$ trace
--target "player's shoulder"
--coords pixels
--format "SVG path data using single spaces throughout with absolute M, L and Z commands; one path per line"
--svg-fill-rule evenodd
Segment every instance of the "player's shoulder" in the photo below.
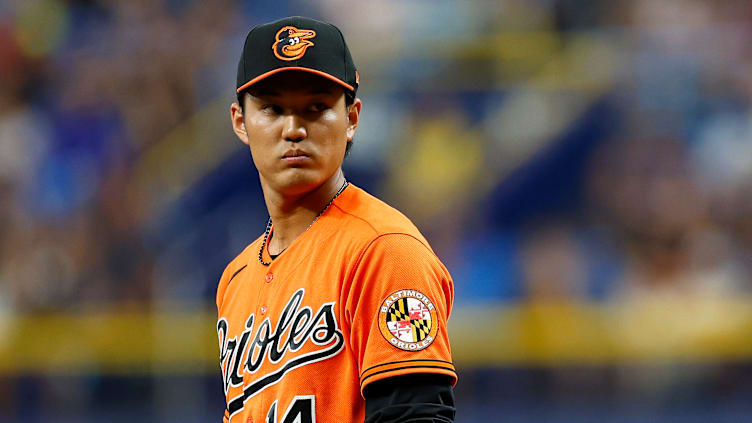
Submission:
M 408 217 L 395 208 L 357 186 L 351 185 L 344 193 L 342 201 L 335 201 L 334 205 L 340 214 L 341 220 L 340 225 L 345 231 L 350 239 L 359 244 L 367 244 L 379 238 L 393 238 L 386 235 L 403 235 L 409 238 L 413 238 L 428 247 L 428 243 L 419 230 Z
M 255 240 L 240 251 L 226 266 L 222 276 L 222 281 L 228 282 L 243 269 L 254 256 L 257 255 L 262 241 L 263 235 Z
M 216 303 L 219 311 L 221 311 L 224 300 L 225 292 L 233 279 L 246 268 L 253 253 L 253 251 L 258 251 L 262 238 L 263 237 L 258 237 L 254 242 L 247 246 L 233 259 L 227 264 L 217 286 Z

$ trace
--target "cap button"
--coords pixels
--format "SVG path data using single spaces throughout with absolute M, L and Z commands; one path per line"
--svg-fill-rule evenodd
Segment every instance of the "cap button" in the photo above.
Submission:
M 261 306 L 260 309 L 260 313 L 263 315 L 265 315 L 266 311 L 267 310 L 265 306 Z
M 266 282 L 269 283 L 273 280 L 273 273 L 270 272 L 266 274 L 265 279 Z

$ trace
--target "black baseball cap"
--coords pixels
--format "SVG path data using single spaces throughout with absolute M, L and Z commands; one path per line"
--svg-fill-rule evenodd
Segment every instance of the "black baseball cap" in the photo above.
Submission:
M 290 70 L 310 72 L 328 79 L 342 86 L 348 91 L 355 94 L 359 83 L 359 77 L 348 48 L 340 30 L 332 24 L 305 17 L 293 16 L 254 27 L 247 35 L 238 67 L 237 80 L 237 92 L 239 93 L 259 81 L 278 72 Z

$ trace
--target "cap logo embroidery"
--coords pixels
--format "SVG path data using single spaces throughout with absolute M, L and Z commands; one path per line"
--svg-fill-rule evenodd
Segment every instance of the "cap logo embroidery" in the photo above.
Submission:
M 316 31 L 304 29 L 299 29 L 293 26 L 283 26 L 276 34 L 275 38 L 276 40 L 272 46 L 273 54 L 279 59 L 285 61 L 297 60 L 303 57 L 308 47 L 314 46 L 314 42 L 308 40 L 316 37 Z
M 393 293 L 383 301 L 379 311 L 379 327 L 382 334 L 387 341 L 395 347 L 407 351 L 418 351 L 426 348 L 435 340 L 439 325 L 437 312 L 433 303 L 426 295 L 416 290 L 405 289 Z

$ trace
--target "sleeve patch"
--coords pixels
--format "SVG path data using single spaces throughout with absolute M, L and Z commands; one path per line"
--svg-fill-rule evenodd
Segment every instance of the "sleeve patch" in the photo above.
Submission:
M 418 290 L 405 289 L 394 292 L 385 299 L 380 306 L 378 319 L 380 331 L 387 342 L 399 349 L 407 351 L 419 351 L 428 347 L 436 338 L 438 332 L 439 324 L 436 308 L 430 298 Z

